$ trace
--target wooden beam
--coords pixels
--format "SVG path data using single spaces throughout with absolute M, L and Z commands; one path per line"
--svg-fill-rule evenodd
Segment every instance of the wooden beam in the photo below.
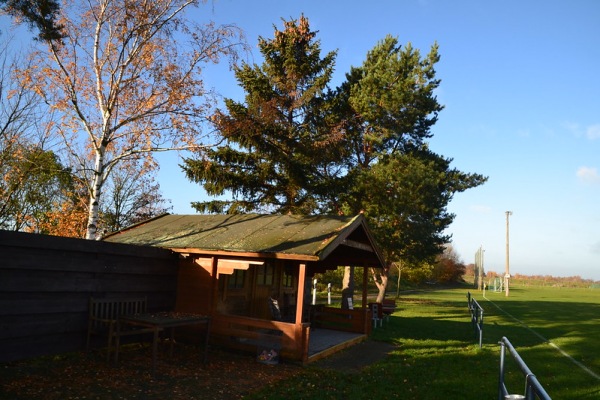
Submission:
M 233 274 L 235 269 L 234 268 L 230 268 L 218 266 L 218 276 L 221 275 L 231 275 Z
M 251 260 L 243 259 L 230 259 L 220 258 L 219 261 L 219 265 L 224 265 L 228 263 L 236 264 L 257 265 L 263 265 L 265 261 L 260 261 L 252 259 Z
M 341 243 L 344 245 L 365 251 L 371 252 L 375 252 L 372 246 L 371 245 L 356 241 L 348 239 L 346 239 Z

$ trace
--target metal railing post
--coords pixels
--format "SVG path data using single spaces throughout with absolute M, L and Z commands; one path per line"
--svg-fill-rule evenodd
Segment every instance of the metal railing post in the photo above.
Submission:
M 525 398 L 528 400 L 540 399 L 538 400 L 551 400 L 551 398 L 534 375 L 507 338 L 503 337 L 500 343 L 501 348 L 500 355 L 500 370 L 498 394 L 498 399 L 501 400 L 509 393 L 504 382 L 505 366 L 504 362 L 505 358 L 506 346 L 521 372 L 525 377 L 526 384 L 525 391 Z
M 535 394 L 533 386 L 530 381 L 531 378 L 535 378 L 535 375 L 529 374 L 527 374 L 526 379 L 526 388 L 525 393 L 526 399 L 535 399 Z
M 482 348 L 483 330 L 483 318 L 484 312 L 482 308 L 480 311 L 480 312 L 479 329 L 479 345 L 480 349 Z
M 476 336 L 479 340 L 479 347 L 482 348 L 483 334 L 483 318 L 484 310 L 475 299 L 471 295 L 469 291 L 467 294 L 468 303 L 468 307 L 470 314 L 472 326 L 474 331 L 476 331 Z
M 505 357 L 505 344 L 503 339 L 499 342 L 500 346 L 500 366 L 499 377 L 498 396 L 498 400 L 503 400 L 507 393 L 506 387 L 504 383 L 504 379 Z

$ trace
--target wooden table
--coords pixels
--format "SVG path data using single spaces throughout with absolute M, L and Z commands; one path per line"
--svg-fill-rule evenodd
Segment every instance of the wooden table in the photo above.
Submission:
M 159 336 L 159 332 L 169 328 L 172 330 L 171 339 L 171 346 L 173 346 L 173 329 L 177 327 L 205 324 L 205 332 L 203 356 L 203 362 L 206 363 L 207 359 L 208 342 L 210 329 L 210 317 L 205 315 L 173 312 L 158 312 L 154 313 L 135 314 L 126 316 L 122 316 L 118 319 L 117 326 L 117 334 L 116 343 L 115 362 L 118 362 L 120 330 L 123 324 L 131 325 L 140 327 L 151 328 L 153 331 L 152 370 L 154 375 L 156 371 L 157 351 Z

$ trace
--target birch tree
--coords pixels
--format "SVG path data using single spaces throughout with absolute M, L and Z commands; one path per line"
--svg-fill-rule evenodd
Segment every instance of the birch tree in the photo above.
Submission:
M 241 31 L 234 26 L 218 26 L 213 23 L 200 24 L 187 18 L 185 12 L 197 8 L 201 2 L 197 0 L 89 0 L 62 2 L 57 23 L 64 27 L 64 38 L 44 40 L 44 48 L 35 53 L 36 67 L 23 72 L 24 78 L 36 85 L 36 90 L 50 106 L 60 113 L 62 119 L 56 127 L 80 176 L 84 178 L 89 197 L 86 239 L 97 238 L 99 212 L 104 184 L 112 171 L 131 158 L 144 158 L 149 165 L 153 165 L 155 152 L 181 150 L 200 151 L 211 144 L 203 124 L 214 103 L 214 93 L 204 86 L 201 73 L 206 65 L 235 57 L 244 46 Z

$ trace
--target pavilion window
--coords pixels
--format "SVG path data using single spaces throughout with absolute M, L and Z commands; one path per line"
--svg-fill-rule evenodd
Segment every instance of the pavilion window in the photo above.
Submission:
M 265 262 L 264 264 L 257 267 L 257 285 L 272 285 L 274 278 L 274 265 L 269 262 Z
M 228 278 L 228 288 L 231 289 L 243 289 L 244 287 L 245 280 L 246 274 L 246 270 L 235 269 L 233 272 Z
M 283 287 L 288 288 L 293 288 L 294 280 L 294 273 L 293 266 L 289 264 L 286 264 L 283 271 L 283 276 L 282 283 Z

